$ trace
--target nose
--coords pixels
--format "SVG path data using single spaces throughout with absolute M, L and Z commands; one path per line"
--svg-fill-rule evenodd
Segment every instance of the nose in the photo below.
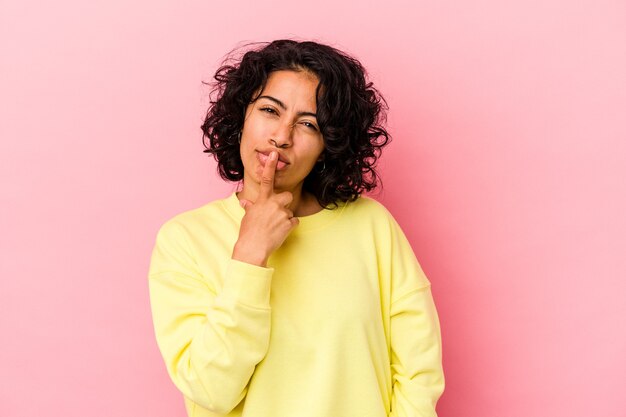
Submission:
M 276 148 L 285 148 L 291 146 L 292 140 L 293 126 L 289 124 L 283 123 L 275 129 L 273 135 L 269 138 L 269 142 L 273 144 Z

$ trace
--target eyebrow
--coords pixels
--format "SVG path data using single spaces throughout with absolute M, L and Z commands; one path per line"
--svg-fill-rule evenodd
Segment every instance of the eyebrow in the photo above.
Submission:
M 283 110 L 287 110 L 287 107 L 283 102 L 276 98 L 271 96 L 265 95 L 258 97 L 257 100 L 260 99 L 264 98 L 269 100 L 273 102 L 283 109 Z M 297 116 L 310 116 L 316 118 L 316 114 L 311 112 L 307 112 L 302 111 L 298 112 L 297 111 Z

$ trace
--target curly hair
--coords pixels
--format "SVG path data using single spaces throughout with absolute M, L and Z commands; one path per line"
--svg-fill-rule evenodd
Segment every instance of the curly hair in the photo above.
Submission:
M 236 58 L 231 52 L 215 73 L 209 108 L 202 126 L 204 152 L 213 155 L 217 162 L 220 176 L 226 181 L 239 181 L 243 179 L 244 169 L 240 154 L 238 136 L 243 127 L 246 107 L 259 96 L 272 72 L 281 70 L 308 71 L 316 75 L 319 80 L 316 92 L 316 117 L 324 142 L 324 170 L 314 168 L 304 180 L 303 189 L 314 195 L 322 207 L 337 206 L 337 202 L 355 201 L 362 192 L 374 189 L 380 180 L 375 168 L 382 149 L 392 138 L 385 128 L 387 104 L 381 95 L 366 78 L 366 71 L 358 60 L 330 46 L 310 41 L 301 42 L 286 39 L 265 43 L 246 51 L 241 58 Z

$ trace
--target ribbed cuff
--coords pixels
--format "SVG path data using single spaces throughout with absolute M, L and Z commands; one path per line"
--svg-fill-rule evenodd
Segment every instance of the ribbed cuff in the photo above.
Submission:
M 234 259 L 230 259 L 226 270 L 226 274 L 222 291 L 222 297 L 226 297 L 231 299 L 238 303 L 257 308 L 270 309 L 270 303 L 271 282 L 274 271 L 274 268 L 267 268 L 242 262 Z

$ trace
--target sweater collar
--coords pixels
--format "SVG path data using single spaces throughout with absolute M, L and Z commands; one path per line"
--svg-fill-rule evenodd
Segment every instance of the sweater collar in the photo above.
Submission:
M 330 209 L 323 209 L 316 213 L 306 216 L 298 217 L 299 221 L 299 225 L 290 233 L 299 233 L 317 230 L 327 226 L 336 220 L 342 215 L 345 208 L 349 203 L 342 203 L 340 202 L 336 208 Z M 234 191 L 227 197 L 221 200 L 222 205 L 239 224 L 245 213 L 245 211 L 239 204 L 239 199 L 237 198 L 236 191 Z

